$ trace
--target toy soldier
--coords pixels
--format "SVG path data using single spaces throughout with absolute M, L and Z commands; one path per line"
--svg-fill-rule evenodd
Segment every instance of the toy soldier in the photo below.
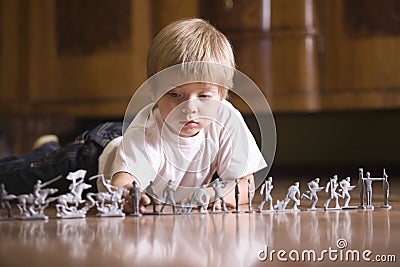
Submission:
M 265 203 L 268 201 L 269 201 L 269 211 L 273 211 L 273 201 L 271 196 L 271 192 L 273 188 L 272 181 L 272 177 L 267 178 L 269 179 L 265 179 L 263 184 L 260 190 L 260 194 L 264 196 L 262 201 L 258 207 L 259 212 L 263 212 L 263 208 Z
M 200 205 L 200 213 L 205 213 L 209 202 L 210 197 L 209 196 L 206 190 L 206 185 L 201 185 L 203 186 L 198 187 L 193 194 L 190 203 L 190 205 Z
M 5 188 L 5 185 L 2 183 L 0 186 L 0 220 L 11 220 L 13 219 L 13 215 L 11 206 L 9 202 L 11 200 L 16 198 L 16 196 L 8 194 Z M 8 214 L 7 218 L 3 218 L 2 215 L 2 211 L 4 207 L 6 209 Z
M 370 174 L 368 171 L 366 174 L 366 178 L 363 178 L 365 190 L 366 197 L 367 203 L 367 208 L 371 209 L 372 207 L 373 209 L 372 202 L 372 184 L 373 180 L 371 179 Z
M 324 189 L 324 187 L 321 187 L 319 186 L 320 178 L 315 178 L 315 179 L 311 181 L 307 184 L 309 189 L 306 193 L 303 193 L 301 198 L 304 199 L 310 200 L 310 201 L 314 200 L 313 201 L 309 210 L 318 210 L 316 207 L 316 205 L 319 199 L 316 193 Z M 309 193 L 309 195 L 305 194 L 308 193 Z
M 297 211 L 299 210 L 297 206 L 300 205 L 300 197 L 299 182 L 294 182 L 296 183 L 292 185 L 288 188 L 288 192 L 284 200 L 282 201 L 280 201 L 278 200 L 276 205 L 274 206 L 276 207 L 278 211 L 284 211 L 288 210 L 286 208 L 288 204 L 291 200 L 294 202 L 293 206 L 292 211 Z
M 384 172 L 383 179 L 384 177 L 383 183 L 384 199 L 384 206 L 383 204 L 382 208 L 386 208 L 391 209 L 391 205 L 388 203 L 389 195 L 389 189 L 388 174 L 387 176 L 386 172 L 384 168 Z
M 212 207 L 212 212 L 215 213 L 215 208 L 217 201 L 218 200 L 220 199 L 222 203 L 222 208 L 223 212 L 226 212 L 227 210 L 225 201 L 223 195 L 222 189 L 225 188 L 226 184 L 226 183 L 221 180 L 221 178 L 217 178 L 212 185 L 215 194 L 214 199 L 214 201 Z
M 132 188 L 130 188 L 129 193 L 130 196 L 132 201 L 133 207 L 133 213 L 130 215 L 138 217 L 141 216 L 140 211 L 139 213 L 139 208 L 141 196 L 141 192 L 139 187 L 137 186 L 137 182 L 134 180 L 132 183 Z
M 239 210 L 239 206 L 240 192 L 239 183 L 240 179 L 236 179 L 235 182 L 235 201 L 236 207 L 234 211 L 232 212 L 235 213 L 241 213 L 243 212 Z
M 358 185 L 360 192 L 359 191 L 360 195 L 360 208 L 365 208 L 364 199 L 364 188 L 365 190 L 364 186 L 363 173 L 363 168 L 359 168 L 359 176 Z
M 346 178 L 339 182 L 339 184 L 342 190 L 342 194 L 341 196 L 343 199 L 346 198 L 345 201 L 343 208 L 357 208 L 352 206 L 351 207 L 348 205 L 351 199 L 351 197 L 349 193 L 349 191 L 353 190 L 355 187 L 356 186 L 351 186 L 350 181 L 350 177 L 346 177 Z
M 176 203 L 174 199 L 174 193 L 176 190 L 173 184 L 172 185 L 172 180 L 169 180 L 167 187 L 164 189 L 163 193 L 164 203 L 160 211 L 162 213 L 167 203 L 170 203 L 172 206 L 174 215 L 176 213 L 175 209 Z
M 157 210 L 156 211 L 156 207 L 157 201 L 155 200 L 159 198 L 158 197 L 154 190 L 153 186 L 153 181 L 150 181 L 149 185 L 146 187 L 145 191 L 147 195 L 148 195 L 150 199 L 150 203 L 153 207 L 153 212 L 150 214 L 156 215 L 154 214 L 159 214 Z M 150 213 L 145 213 L 148 214 Z
M 295 184 L 289 187 L 288 192 L 286 198 L 293 201 L 294 202 L 293 209 L 294 210 L 298 210 L 297 206 L 300 205 L 300 197 L 299 182 L 296 182 Z M 289 201 L 288 201 L 285 206 L 286 206 Z
M 362 178 L 364 182 L 364 188 L 366 196 L 367 202 L 366 208 L 369 209 L 374 209 L 373 205 L 372 204 L 372 185 L 373 181 L 384 181 L 384 178 L 371 178 L 369 172 L 367 172 L 365 178 Z
M 338 184 L 337 179 L 338 179 L 337 175 L 334 175 L 332 179 L 331 177 L 329 182 L 328 182 L 326 187 L 325 190 L 328 194 L 329 191 L 329 196 L 327 200 L 324 204 L 324 208 L 327 210 L 328 209 L 341 209 L 338 201 L 339 195 L 336 191 L 338 187 Z M 332 199 L 335 199 L 335 202 L 336 204 L 334 208 L 329 208 L 329 204 Z
M 252 180 L 254 179 L 248 179 L 248 211 L 245 212 L 248 213 L 252 213 L 256 212 L 252 209 L 253 191 L 254 192 Z

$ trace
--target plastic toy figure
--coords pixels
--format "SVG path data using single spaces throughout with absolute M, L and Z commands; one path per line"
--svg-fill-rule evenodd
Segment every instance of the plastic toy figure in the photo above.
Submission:
M 137 182 L 134 180 L 132 183 L 132 188 L 130 188 L 129 193 L 130 196 L 132 201 L 133 207 L 133 213 L 131 214 L 130 215 L 138 217 L 141 216 L 140 211 L 139 213 L 139 208 L 141 196 L 141 192 L 139 187 L 137 186 Z
M 102 178 L 102 182 L 105 187 L 108 191 L 106 192 L 93 193 L 89 193 L 85 196 L 90 203 L 86 205 L 90 208 L 96 205 L 98 212 L 97 216 L 106 217 L 124 217 L 125 213 L 123 212 L 123 208 L 125 201 L 125 196 L 129 189 L 123 188 L 119 188 L 111 185 L 110 181 L 104 179 L 104 175 L 100 175 Z
M 235 210 L 231 212 L 236 213 L 241 213 L 243 212 L 239 210 L 239 206 L 240 192 L 239 183 L 240 179 L 235 179 Z
M 174 215 L 176 212 L 175 208 L 176 204 L 176 203 L 174 199 L 174 192 L 176 191 L 175 187 L 172 182 L 172 180 L 169 180 L 167 187 L 164 189 L 163 193 L 164 203 L 160 211 L 162 213 L 165 207 L 168 203 L 172 205 L 173 213 Z
M 365 208 L 364 195 L 364 187 L 363 172 L 363 168 L 359 168 L 359 176 L 358 185 L 360 192 L 359 191 L 360 197 L 360 204 L 359 208 L 363 209 Z
M 11 220 L 13 219 L 13 215 L 11 206 L 9 201 L 14 199 L 17 197 L 14 195 L 9 195 L 6 190 L 5 187 L 4 183 L 0 184 L 0 221 L 3 220 Z M 5 218 L 3 218 L 2 213 L 3 209 L 6 209 L 7 211 L 7 217 Z
M 153 185 L 153 181 L 150 181 L 149 185 L 145 188 L 145 191 L 146 193 L 150 199 L 150 203 L 153 207 L 153 212 L 146 212 L 143 214 L 148 215 L 158 215 L 159 213 L 156 209 L 156 205 L 158 201 L 157 202 L 158 197 L 154 190 Z
M 215 208 L 218 200 L 220 199 L 222 203 L 222 212 L 227 212 L 227 209 L 225 201 L 223 197 L 224 195 L 222 191 L 222 189 L 226 187 L 226 182 L 222 181 L 222 179 L 221 178 L 217 178 L 212 184 L 212 188 L 214 189 L 215 196 L 214 194 L 214 201 L 212 207 L 212 213 L 220 213 L 215 211 Z
M 269 201 L 269 208 L 268 212 L 270 212 L 274 211 L 273 206 L 273 198 L 272 200 L 271 192 L 273 188 L 272 181 L 272 177 L 267 178 L 264 181 L 263 185 L 262 185 L 260 190 L 260 194 L 264 196 L 262 201 L 258 207 L 259 212 L 266 212 L 264 211 L 263 210 L 263 206 L 264 208 L 265 203 Z
M 210 198 L 206 190 L 206 185 L 202 185 L 195 190 L 192 196 L 190 203 L 191 206 L 199 205 L 200 207 L 199 213 L 206 213 L 207 208 Z
M 351 197 L 349 191 L 353 190 L 355 187 L 356 186 L 351 186 L 350 181 L 350 177 L 346 177 L 346 178 L 339 182 L 340 188 L 341 186 L 342 193 L 341 197 L 346 200 L 342 208 L 345 209 L 351 209 L 358 208 L 355 206 L 350 206 L 348 205 L 351 199 Z
M 86 206 L 79 209 L 79 205 L 85 203 L 86 201 L 82 199 L 82 194 L 84 190 L 91 188 L 91 185 L 84 183 L 84 178 L 86 174 L 86 170 L 77 170 L 79 171 L 69 173 L 65 179 L 73 181 L 69 186 L 70 192 L 53 198 L 48 198 L 47 202 L 57 201 L 55 206 L 57 210 L 57 217 L 62 218 L 81 218 L 85 217 L 87 212 L 90 209 Z M 81 179 L 78 181 L 76 180 Z
M 43 188 L 58 180 L 62 177 L 58 176 L 44 183 L 41 182 L 41 180 L 38 180 L 34 187 L 33 193 L 29 194 L 24 194 L 16 196 L 18 202 L 17 206 L 20 212 L 18 219 L 25 220 L 30 220 L 35 219 L 46 220 L 49 218 L 44 213 L 45 209 L 51 201 L 47 201 L 47 197 L 57 192 L 59 189 L 51 188 Z M 27 208 L 27 204 L 29 205 Z
M 365 179 L 364 176 L 362 179 L 364 183 L 363 183 L 365 195 L 366 197 L 366 209 L 374 209 L 374 207 L 372 204 L 372 183 L 375 181 L 384 181 L 385 178 L 372 178 L 371 179 L 369 171 L 368 173 L 367 171 Z M 385 172 L 384 170 L 384 174 L 385 176 Z
M 246 213 L 255 213 L 255 210 L 252 209 L 252 204 L 254 189 L 253 190 L 253 185 L 252 180 L 254 179 L 248 179 L 248 211 L 247 209 Z
M 339 186 L 337 181 L 338 179 L 337 175 L 334 175 L 332 179 L 331 177 L 329 183 L 328 181 L 325 191 L 330 194 L 329 195 L 327 200 L 324 204 L 325 211 L 326 210 L 340 210 L 341 208 L 339 205 L 339 194 L 336 190 L 338 189 L 338 185 Z M 329 208 L 329 204 L 332 199 L 335 199 L 335 207 L 333 208 Z
M 292 185 L 288 188 L 288 192 L 284 200 L 282 201 L 280 201 L 278 200 L 276 205 L 274 206 L 277 211 L 288 211 L 286 208 L 289 202 L 292 201 L 293 201 L 293 209 L 292 207 L 291 211 L 299 211 L 298 207 L 296 206 L 300 205 L 300 197 L 299 182 L 294 182 L 296 183 Z
M 387 176 L 386 172 L 384 168 L 384 173 L 383 178 L 384 178 L 383 182 L 384 200 L 384 204 L 380 207 L 384 208 L 391 209 L 391 206 L 388 201 L 389 197 L 389 189 L 388 174 Z
M 308 210 L 313 211 L 322 210 L 324 209 L 316 208 L 316 205 L 319 199 L 317 193 L 324 189 L 324 187 L 321 187 L 319 186 L 320 178 L 315 178 L 315 179 L 307 183 L 309 190 L 302 194 L 301 198 L 303 199 L 307 199 L 308 200 L 313 201 L 310 208 L 306 210 Z M 307 194 L 308 192 L 308 196 Z

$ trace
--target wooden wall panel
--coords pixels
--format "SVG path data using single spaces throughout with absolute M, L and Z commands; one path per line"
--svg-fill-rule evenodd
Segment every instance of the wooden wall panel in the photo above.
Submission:
M 400 107 L 400 77 L 399 73 L 400 67 L 400 37 L 385 26 L 386 14 L 381 13 L 380 17 L 372 16 L 376 19 L 366 22 L 365 15 L 374 14 L 379 10 L 388 10 L 396 1 L 387 0 L 383 1 L 368 0 L 359 2 L 358 10 L 354 11 L 354 2 L 347 0 L 335 1 L 323 0 L 321 4 L 321 30 L 323 37 L 323 52 L 321 56 L 321 65 L 320 69 L 323 110 L 354 109 L 382 109 Z M 347 13 L 351 11 L 351 15 Z

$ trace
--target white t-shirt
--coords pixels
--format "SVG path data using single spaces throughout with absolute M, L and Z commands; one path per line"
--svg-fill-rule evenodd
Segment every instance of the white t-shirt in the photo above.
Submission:
M 153 180 L 153 187 L 158 197 L 163 198 L 163 191 L 171 179 L 177 187 L 174 197 L 177 202 L 184 200 L 193 192 L 196 187 L 209 182 L 215 172 L 224 180 L 231 180 L 243 177 L 267 167 L 266 163 L 252 135 L 239 112 L 228 101 L 224 100 L 218 111 L 217 118 L 193 137 L 181 137 L 174 133 L 165 125 L 157 107 L 153 104 L 148 105 L 138 113 L 122 137 L 112 140 L 105 148 L 99 159 L 99 173 L 103 173 L 108 180 L 117 172 L 127 172 L 134 176 L 143 189 Z M 98 191 L 105 190 L 98 180 Z

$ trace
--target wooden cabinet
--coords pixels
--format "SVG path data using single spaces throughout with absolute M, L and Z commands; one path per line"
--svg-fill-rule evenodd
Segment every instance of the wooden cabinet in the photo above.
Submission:
M 400 2 L 396 0 L 386 0 L 382 1 L 370 0 L 345 0 L 337 1 L 324 0 L 318 1 L 320 10 L 320 25 L 323 44 L 320 59 L 320 84 L 322 107 L 325 110 L 362 109 L 387 109 L 400 107 Z
M 259 0 L 247 1 L 243 0 L 225 1 L 209 1 L 203 0 L 200 6 L 200 14 L 205 18 L 215 23 L 217 27 L 228 36 L 233 45 L 237 63 L 239 69 L 250 77 L 258 86 L 266 97 L 274 111 L 312 111 L 320 109 L 318 94 L 318 64 L 317 41 L 318 34 L 316 26 L 316 9 L 314 0 L 299 0 L 295 1 L 287 0 Z
M 9 0 L 0 0 L 1 38 L 0 114 L 12 114 L 17 115 L 36 114 L 49 115 L 60 114 L 73 116 L 98 117 L 122 116 L 133 93 L 146 78 L 146 63 L 147 51 L 151 37 L 150 5 L 148 1 L 128 0 L 120 0 L 112 1 L 104 0 L 93 2 L 74 0 L 43 0 L 39 1 Z
M 400 3 L 396 0 L 377 1 L 373 0 L 257 0 L 220 0 L 214 1 L 200 0 L 200 15 L 218 25 L 216 26 L 229 37 L 233 45 L 239 69 L 255 81 L 266 97 L 274 112 L 302 112 L 336 110 L 375 109 L 400 108 L 400 102 L 400 22 Z
M 274 112 L 308 112 L 332 110 L 399 108 L 400 104 L 400 29 L 400 5 L 398 0 L 249 0 L 154 0 L 150 1 L 134 0 L 100 0 L 95 2 L 75 0 L 46 0 L 36 1 L 14 0 L 0 0 L 0 115 L 40 115 L 44 116 L 60 114 L 75 117 L 122 117 L 133 93 L 146 78 L 145 69 L 148 46 L 154 34 L 168 23 L 179 18 L 200 16 L 209 20 L 228 36 L 233 45 L 238 68 L 254 80 L 266 97 Z

